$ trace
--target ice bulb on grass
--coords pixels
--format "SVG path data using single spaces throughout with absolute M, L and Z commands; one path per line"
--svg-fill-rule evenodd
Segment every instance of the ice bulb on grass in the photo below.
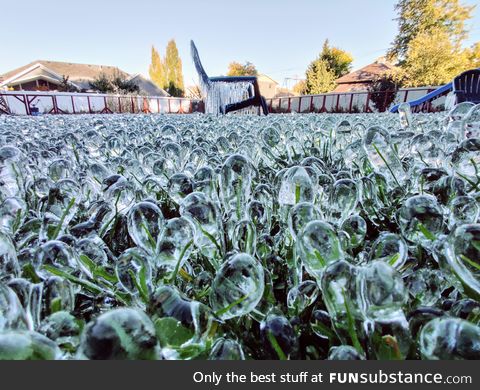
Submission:
M 399 105 L 398 109 L 400 124 L 403 129 L 406 129 L 412 126 L 413 122 L 413 121 L 410 104 L 408 103 L 403 103 Z
M 399 212 L 399 223 L 402 234 L 408 241 L 427 246 L 431 246 L 439 234 L 443 233 L 444 225 L 443 211 L 438 204 L 435 198 L 429 195 L 417 195 L 407 199 L 403 205 Z
M 251 190 L 252 168 L 250 163 L 243 155 L 234 154 L 226 159 L 221 169 L 220 178 L 220 187 L 223 205 L 226 212 L 234 210 L 236 214 L 237 220 L 240 220 L 244 214 L 244 208 L 250 199 Z
M 392 148 L 391 138 L 387 131 L 383 127 L 375 126 L 369 128 L 366 133 L 363 140 L 363 145 L 367 156 L 373 168 L 387 177 L 392 186 L 401 186 L 405 178 L 405 172 L 396 152 Z
M 374 243 L 373 243 L 370 255 L 371 260 L 375 260 L 384 261 L 397 270 L 401 268 L 406 262 L 408 254 L 408 246 L 402 237 L 396 234 L 387 232 L 382 232 Z
M 445 257 L 451 270 L 464 286 L 466 290 L 471 292 L 475 297 L 480 297 L 480 224 L 466 224 L 458 227 L 450 234 L 445 250 Z
M 212 308 L 221 319 L 228 319 L 244 315 L 250 312 L 256 307 L 263 295 L 265 284 L 263 267 L 259 262 L 249 255 L 245 253 L 239 253 L 223 263 L 221 267 L 218 271 L 213 282 L 210 297 L 210 303 Z
M 359 215 L 352 215 L 345 220 L 342 224 L 341 228 L 347 235 L 345 246 L 352 249 L 357 248 L 362 245 L 365 239 L 367 232 L 367 224 L 365 220 Z
M 154 322 L 158 339 L 159 339 L 164 352 L 169 355 L 171 351 L 176 351 L 189 346 L 194 347 L 195 345 L 199 346 L 204 343 L 209 336 L 215 321 L 213 314 L 210 308 L 204 304 L 186 297 L 177 289 L 171 286 L 160 286 L 152 293 L 148 306 L 148 312 Z M 175 358 L 176 352 L 170 355 Z
M 453 199 L 450 203 L 449 207 L 450 211 L 449 218 L 449 228 L 452 229 L 453 227 L 471 223 L 476 223 L 478 219 L 480 210 L 479 206 L 477 202 L 473 197 L 467 196 L 458 196 Z
M 180 214 L 191 221 L 195 226 L 195 245 L 205 254 L 212 257 L 212 258 L 223 252 L 223 238 L 220 233 L 222 225 L 219 211 L 217 206 L 201 192 L 195 192 L 185 197 L 180 206 Z
M 79 351 L 79 357 L 84 357 L 91 360 L 104 360 L 108 359 L 121 360 L 156 360 L 159 355 L 159 348 L 154 325 L 145 313 L 139 310 L 128 308 L 119 308 L 108 312 L 101 315 L 87 324 L 82 334 Z
M 450 318 L 446 317 L 432 320 L 421 331 L 419 340 L 420 352 L 423 359 L 432 360 L 476 360 L 480 359 L 480 327 L 476 326 L 470 322 L 456 318 Z
M 319 279 L 327 266 L 332 263 L 344 259 L 344 254 L 341 247 L 339 239 L 332 226 L 325 222 L 316 220 L 309 222 L 301 231 L 297 238 L 297 246 L 298 254 L 308 273 L 314 277 Z
M 118 279 L 120 286 L 127 292 L 133 295 L 140 295 L 141 298 L 145 299 L 149 289 L 151 286 L 152 274 L 151 265 L 146 254 L 137 248 L 130 248 L 121 254 L 116 261 L 115 266 L 115 274 Z
M 307 171 L 305 167 L 295 166 L 286 171 L 282 179 L 278 196 L 278 201 L 281 206 L 292 206 L 301 202 L 314 202 L 315 198 L 316 178 L 311 176 Z
M 128 231 L 132 239 L 138 247 L 150 254 L 154 254 L 157 244 L 157 239 L 163 227 L 164 221 L 163 215 L 158 206 L 151 202 L 140 202 L 131 208 L 128 214 Z
M 320 211 L 318 210 L 316 206 L 311 203 L 307 202 L 298 203 L 290 209 L 289 214 L 288 224 L 290 233 L 295 239 L 302 229 L 310 222 L 316 220 L 320 220 L 322 216 Z
M 189 258 L 192 251 L 195 232 L 193 224 L 183 217 L 168 220 L 158 240 L 156 262 L 157 268 L 167 270 L 169 273 L 177 271 L 178 272 Z
M 330 213 L 330 219 L 333 223 L 337 223 L 340 225 L 354 212 L 359 201 L 360 191 L 355 181 L 348 179 L 342 179 L 336 181 L 333 185 L 330 197 L 329 205 Z
M 62 357 L 62 352 L 54 342 L 48 338 L 36 332 L 23 331 L 17 330 L 8 331 L 0 333 L 0 360 L 58 360 Z

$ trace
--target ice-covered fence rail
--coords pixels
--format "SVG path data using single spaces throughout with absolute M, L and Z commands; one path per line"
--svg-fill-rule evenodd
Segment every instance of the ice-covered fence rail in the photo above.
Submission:
M 291 112 L 304 113 L 317 112 L 340 113 L 361 113 L 376 112 L 372 99 L 372 93 L 367 91 L 358 91 L 356 92 L 334 93 L 273 98 L 267 100 L 267 104 L 271 113 Z M 438 87 L 421 87 L 419 88 L 403 88 L 398 91 L 394 101 L 391 106 L 400 103 L 420 98 Z M 427 106 L 423 107 L 423 111 L 433 112 L 440 110 L 445 102 L 445 96 L 438 99 Z M 377 94 L 382 98 L 386 99 L 391 92 L 378 92 Z
M 106 113 L 191 113 L 197 109 L 199 101 L 194 99 L 151 96 L 123 95 L 80 93 L 46 92 L 36 91 L 0 91 L 0 96 L 2 96 L 6 102 L 10 113 L 16 115 L 31 115 L 38 111 L 41 114 L 83 114 Z

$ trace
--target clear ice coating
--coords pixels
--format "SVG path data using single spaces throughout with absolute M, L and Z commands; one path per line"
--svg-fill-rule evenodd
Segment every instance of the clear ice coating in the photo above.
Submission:
M 205 343 L 214 324 L 213 320 L 213 316 L 209 307 L 199 302 L 186 297 L 174 287 L 170 286 L 161 286 L 154 291 L 149 301 L 148 308 L 148 312 L 151 316 L 154 322 L 157 331 L 157 335 L 160 340 L 162 349 L 165 354 L 173 358 L 177 357 L 177 351 L 183 347 Z
M 157 244 L 157 239 L 163 227 L 164 219 L 161 211 L 155 203 L 151 202 L 140 202 L 131 208 L 128 215 L 128 231 L 132 239 L 138 247 L 151 254 L 155 252 Z
M 239 253 L 227 260 L 218 271 L 212 284 L 210 298 L 210 303 L 212 308 L 221 319 L 228 319 L 244 315 L 252 311 L 257 305 L 262 297 L 265 288 L 264 273 L 263 267 L 259 262 L 249 255 L 245 253 Z
M 62 355 L 60 348 L 50 339 L 40 333 L 29 331 L 12 330 L 10 331 L 0 333 L 0 360 L 57 360 L 61 359 Z
M 405 178 L 405 172 L 397 154 L 393 147 L 390 134 L 385 128 L 378 126 L 372 126 L 367 130 L 363 140 L 363 147 L 370 163 L 376 170 L 384 175 L 388 178 L 391 185 L 395 185 L 400 186 Z
M 315 220 L 319 220 L 323 217 L 320 211 L 313 203 L 307 202 L 300 202 L 290 209 L 289 216 L 288 224 L 290 233 L 294 239 L 306 225 L 308 223 Z
M 155 261 L 158 268 L 167 270 L 170 272 L 182 268 L 188 259 L 192 251 L 195 232 L 194 226 L 190 221 L 183 217 L 168 220 L 158 240 L 157 249 L 157 253 Z
M 372 246 L 370 257 L 373 260 L 381 260 L 386 262 L 394 268 L 399 269 L 404 265 L 407 259 L 408 249 L 406 242 L 402 237 L 394 233 L 382 232 Z
M 413 125 L 413 119 L 410 104 L 408 103 L 403 103 L 399 105 L 398 109 L 400 124 L 403 129 L 406 129 Z
M 435 319 L 427 323 L 423 328 L 420 334 L 419 341 L 420 351 L 422 359 L 431 360 L 476 360 L 480 359 L 480 327 L 476 326 L 470 322 L 457 318 L 444 317 Z
M 86 326 L 82 333 L 78 354 L 80 358 L 85 358 L 91 360 L 104 360 L 108 359 L 119 360 L 153 360 L 159 358 L 159 347 L 154 325 L 150 319 L 146 314 L 139 310 L 128 308 L 122 308 L 109 311 L 99 316 L 93 321 Z
M 233 83 L 225 82 L 217 82 L 206 85 L 200 78 L 200 87 L 203 92 L 204 90 L 205 100 L 205 113 L 217 115 L 224 112 L 221 112 L 222 108 L 229 104 L 236 103 L 244 100 L 249 97 L 249 91 L 253 94 L 251 90 L 254 86 L 250 83 L 244 82 L 237 82 Z
M 236 341 L 231 339 L 219 338 L 212 347 L 208 360 L 245 360 L 244 352 L 240 343 Z
M 288 169 L 285 173 L 283 177 L 278 196 L 279 205 L 292 206 L 300 202 L 309 202 L 313 203 L 315 199 L 315 191 L 316 187 L 315 180 L 316 179 L 313 175 L 312 171 L 308 172 L 306 168 L 301 166 L 296 166 Z
M 407 199 L 399 211 L 399 223 L 402 234 L 407 240 L 411 242 L 428 246 L 432 244 L 436 237 L 444 232 L 444 218 L 443 211 L 435 197 L 428 195 L 416 195 Z
M 480 224 L 466 224 L 458 227 L 451 233 L 445 246 L 445 257 L 450 268 L 463 285 L 470 289 L 480 298 Z
M 399 126 L 399 115 L 384 114 L 290 115 L 108 115 L 16 117 L 0 115 L 0 357 L 74 359 L 78 358 L 247 359 L 410 359 L 465 358 L 478 357 L 479 279 L 479 155 L 478 106 L 459 104 L 448 113 L 414 114 Z M 106 339 L 112 349 L 102 347 Z
M 344 258 L 344 254 L 338 237 L 335 231 L 331 225 L 325 222 L 316 220 L 309 222 L 302 230 L 300 234 L 297 238 L 297 250 L 305 268 L 313 278 L 320 278 L 323 272 L 328 265 Z

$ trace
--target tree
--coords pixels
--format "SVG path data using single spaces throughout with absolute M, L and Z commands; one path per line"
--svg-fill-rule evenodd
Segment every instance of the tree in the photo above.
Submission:
M 152 81 L 159 87 L 167 91 L 170 95 L 180 97 L 184 95 L 184 85 L 182 68 L 182 64 L 175 41 L 172 38 L 167 45 L 164 59 L 163 61 L 157 50 L 152 45 L 151 56 L 151 63 L 149 67 L 149 74 Z
M 140 89 L 138 85 L 132 80 L 127 78 L 123 75 L 116 71 L 111 80 L 115 92 L 126 93 L 139 93 Z
M 178 50 L 175 41 L 173 39 L 168 42 L 166 49 L 165 62 L 165 66 L 166 84 L 167 82 L 166 90 L 170 95 L 179 97 L 183 96 L 184 92 L 184 85 L 182 69 L 182 62 L 179 56 Z
M 298 94 L 301 95 L 305 94 L 307 89 L 306 80 L 299 80 L 293 87 L 293 91 Z
M 104 73 L 100 73 L 91 83 L 90 81 L 90 86 L 92 89 L 102 93 L 137 93 L 140 91 L 139 86 L 135 84 L 132 80 L 128 80 L 124 75 L 117 71 L 112 76 L 108 76 Z
M 399 85 L 395 75 L 387 73 L 376 78 L 369 87 L 368 89 L 370 93 L 370 98 L 372 102 L 376 109 L 380 112 L 384 112 L 391 104 L 395 99 L 398 89 Z
M 165 66 L 157 50 L 152 45 L 151 54 L 151 63 L 149 67 L 149 74 L 150 78 L 158 87 L 162 89 L 166 87 L 166 83 Z
M 401 64 L 405 59 L 410 44 L 419 34 L 424 33 L 443 31 L 454 45 L 459 44 L 466 38 L 467 34 L 465 21 L 471 18 L 474 6 L 465 6 L 460 3 L 460 0 L 400 0 L 395 4 L 395 9 L 399 15 L 397 19 L 399 28 L 398 32 L 388 53 L 390 58 L 397 58 Z
M 441 85 L 451 81 L 458 74 L 470 68 L 472 64 L 469 49 L 462 49 L 460 45 L 451 41 L 448 33 L 444 29 L 438 28 L 432 30 L 420 33 L 413 39 L 409 43 L 406 54 L 406 58 L 401 67 L 404 81 L 405 87 L 430 86 Z
M 311 94 L 317 94 L 330 92 L 334 89 L 336 85 L 335 81 L 337 78 L 333 70 L 330 69 L 327 61 L 319 58 L 310 64 L 306 72 L 306 93 Z
M 102 72 L 91 82 L 89 84 L 92 89 L 101 93 L 107 93 L 114 92 L 114 87 L 112 83 L 110 78 L 104 73 Z
M 234 61 L 229 64 L 228 69 L 227 76 L 255 76 L 259 73 L 258 72 L 256 68 L 252 63 L 247 61 L 243 64 Z
M 320 58 L 326 61 L 329 69 L 333 71 L 336 77 L 337 78 L 341 77 L 346 74 L 350 72 L 351 68 L 351 64 L 353 61 L 353 57 L 347 52 L 343 50 L 336 47 L 330 47 L 328 39 L 327 38 L 324 42 Z
M 480 68 L 480 42 L 477 42 L 477 43 L 473 45 L 469 51 L 470 64 L 470 68 Z
M 350 71 L 353 58 L 349 53 L 336 47 L 331 47 L 327 38 L 323 45 L 322 51 L 319 55 L 318 58 L 311 62 L 306 73 L 306 88 L 305 93 L 314 94 L 330 92 L 334 89 L 336 85 L 335 80 L 346 74 Z
M 63 92 L 78 92 L 78 90 L 69 80 L 69 76 L 62 75 L 62 80 L 60 84 L 58 86 L 58 91 Z

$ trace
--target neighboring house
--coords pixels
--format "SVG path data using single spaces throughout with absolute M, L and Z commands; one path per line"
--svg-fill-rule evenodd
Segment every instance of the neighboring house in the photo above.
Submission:
M 368 88 L 376 78 L 395 69 L 394 65 L 388 62 L 385 58 L 381 57 L 374 62 L 360 69 L 345 75 L 336 80 L 337 86 L 333 92 L 341 92 L 364 91 L 368 90 Z
M 277 96 L 277 94 L 281 88 L 279 86 L 278 82 L 277 82 L 268 76 L 264 74 L 258 74 L 256 75 L 260 91 L 260 93 L 264 98 L 269 99 Z M 201 91 L 197 85 L 193 85 L 191 86 L 187 86 L 185 92 L 185 96 L 198 99 L 201 95 Z
M 279 85 L 278 82 L 277 82 L 268 76 L 264 74 L 259 74 L 257 75 L 257 79 L 259 86 L 260 92 L 263 97 L 268 99 L 276 96 Z
M 277 91 L 274 97 L 276 98 L 285 97 L 291 97 L 298 96 L 298 94 L 288 88 L 280 87 L 276 89 L 278 90 Z
M 165 97 L 170 96 L 166 91 L 159 87 L 155 84 L 149 79 L 140 74 L 137 74 L 130 77 L 129 80 L 133 81 L 139 88 L 142 95 L 153 96 L 161 96 Z
M 29 91 L 35 90 L 46 91 L 57 90 L 62 83 L 64 76 L 68 76 L 68 80 L 71 85 L 79 91 L 84 92 L 91 90 L 90 83 L 103 73 L 108 77 L 119 76 L 128 80 L 131 79 L 137 81 L 140 88 L 140 93 L 144 94 L 160 96 L 170 96 L 162 89 L 157 87 L 149 80 L 140 75 L 131 75 L 114 66 L 97 65 L 38 60 L 8 72 L 0 76 L 0 89 L 26 90 Z

